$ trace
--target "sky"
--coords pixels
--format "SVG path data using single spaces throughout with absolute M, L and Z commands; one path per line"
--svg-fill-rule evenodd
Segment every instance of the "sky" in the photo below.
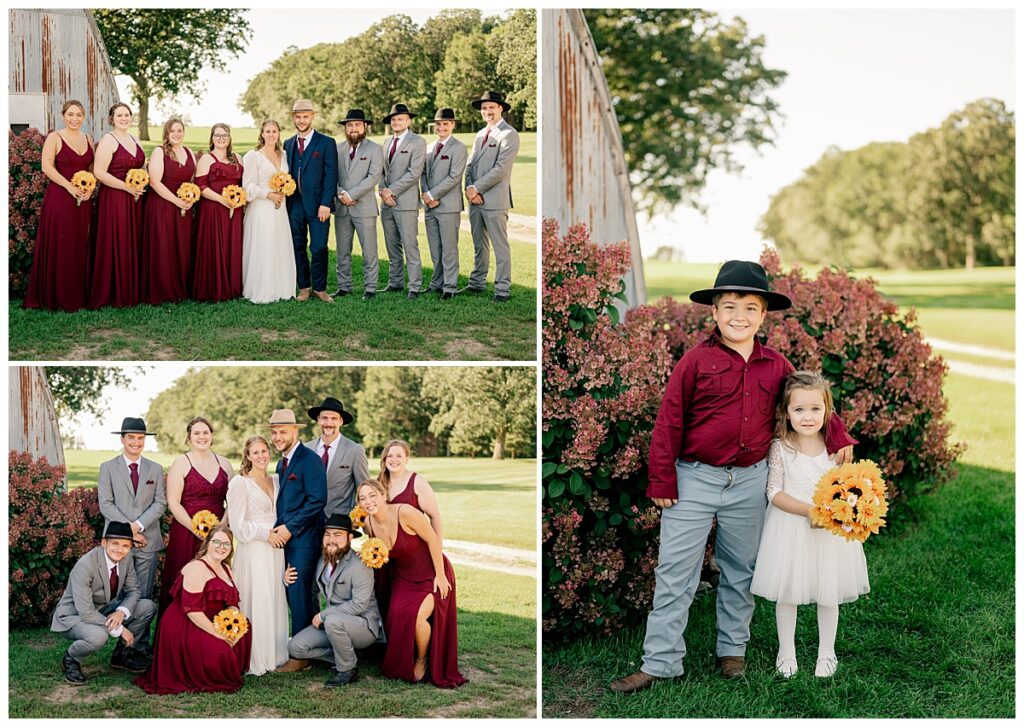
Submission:
M 756 154 L 744 149 L 737 156 L 746 169 L 740 174 L 712 172 L 702 199 L 709 209 L 707 215 L 683 208 L 654 220 L 638 215 L 640 242 L 646 256 L 664 244 L 680 248 L 687 262 L 719 262 L 729 259 L 757 259 L 764 242 L 756 228 L 774 193 L 795 180 L 832 145 L 848 151 L 874 141 L 906 141 L 913 134 L 939 125 L 950 113 L 981 97 L 997 97 L 1015 111 L 1014 14 L 1008 10 L 720 10 L 723 17 L 744 17 L 751 33 L 766 36 L 765 62 L 768 67 L 786 70 L 790 75 L 773 94 L 785 117 L 776 145 Z

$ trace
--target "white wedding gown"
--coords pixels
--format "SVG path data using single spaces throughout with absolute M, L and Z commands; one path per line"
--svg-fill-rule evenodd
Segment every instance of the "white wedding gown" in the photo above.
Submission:
M 235 475 L 229 483 L 227 498 L 227 516 L 236 544 L 232 567 L 240 597 L 239 609 L 250 619 L 252 643 L 248 674 L 257 675 L 273 671 L 288 660 L 287 646 L 288 636 L 288 610 L 283 579 L 285 564 L 283 549 L 272 547 L 267 539 L 276 519 L 276 499 L 279 488 L 278 476 L 271 475 L 274 485 L 274 498 L 270 500 L 253 480 L 242 475 Z
M 279 171 L 288 172 L 286 157 L 282 154 L 280 170 L 259 150 L 252 150 L 245 154 L 242 185 L 248 197 L 248 203 L 245 210 L 242 261 L 243 297 L 255 303 L 267 303 L 291 298 L 295 295 L 296 275 L 293 246 L 286 205 L 283 201 L 279 209 L 267 197 L 271 177 Z

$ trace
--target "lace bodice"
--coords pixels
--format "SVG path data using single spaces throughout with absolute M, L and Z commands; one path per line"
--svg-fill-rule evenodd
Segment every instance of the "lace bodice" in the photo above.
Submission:
M 270 190 L 269 183 L 272 176 L 278 172 L 288 172 L 288 165 L 286 156 L 282 152 L 280 168 L 275 168 L 273 163 L 260 151 L 254 149 L 245 154 L 243 161 L 244 168 L 242 184 L 249 199 L 265 199 Z
M 834 466 L 826 450 L 816 456 L 810 456 L 791 450 L 776 439 L 772 443 L 769 449 L 768 458 L 769 471 L 768 475 L 767 496 L 769 503 L 775 495 L 783 491 L 795 498 L 809 504 L 812 500 L 814 489 L 822 475 Z
M 273 497 L 269 499 L 252 478 L 237 474 L 229 484 L 227 498 L 228 507 L 227 511 L 229 523 L 236 540 L 240 542 L 266 541 L 276 519 L 276 500 L 279 487 L 279 480 L 277 474 L 272 474 L 273 488 Z

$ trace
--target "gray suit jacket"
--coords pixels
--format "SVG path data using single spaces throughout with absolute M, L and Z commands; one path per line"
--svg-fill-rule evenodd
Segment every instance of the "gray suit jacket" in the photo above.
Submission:
M 343 435 L 339 435 L 338 439 L 331 445 L 336 448 L 327 471 L 327 498 L 324 511 L 326 515 L 337 513 L 349 514 L 355 506 L 355 495 L 358 485 L 370 478 L 365 450 L 363 446 L 347 438 Z M 307 447 L 315 453 L 319 438 L 305 443 Z
M 100 510 L 105 519 L 104 529 L 112 520 L 131 523 L 137 520 L 142 524 L 148 545 L 140 549 L 144 552 L 157 552 L 163 549 L 163 539 L 160 530 L 160 521 L 166 510 L 167 500 L 163 466 L 144 457 L 140 458 L 138 493 L 134 493 L 128 469 L 120 453 L 115 458 L 101 464 L 98 481 L 98 498 Z
M 436 140 L 427 147 L 426 161 L 421 179 L 421 192 L 429 192 L 440 204 L 435 208 L 426 207 L 426 215 L 461 212 L 464 208 L 463 195 L 460 185 L 467 163 L 467 150 L 465 144 L 451 135 L 445 142 L 439 155 L 435 156 Z
M 124 606 L 130 613 L 134 613 L 140 598 L 139 584 L 136 578 L 132 557 L 126 557 L 117 564 L 119 583 L 118 593 L 115 599 L 111 599 L 109 579 L 111 575 L 106 566 L 105 552 L 101 546 L 97 546 L 80 558 L 72 569 L 67 586 L 54 611 L 51 622 L 51 631 L 62 633 L 83 622 L 99 626 L 105 626 L 106 617 L 120 606 Z
M 397 205 L 391 209 L 398 211 L 419 210 L 419 183 L 425 161 L 426 149 L 426 142 L 421 136 L 409 131 L 405 139 L 398 147 L 390 163 L 387 157 L 393 140 L 389 137 L 383 147 L 384 169 L 384 177 L 383 186 L 391 190 L 397 199 Z
M 467 166 L 465 188 L 472 186 L 485 198 L 481 208 L 488 210 L 506 210 L 512 207 L 511 187 L 510 183 L 513 164 L 518 153 L 520 143 L 518 134 L 514 128 L 503 119 L 496 126 L 488 138 L 486 147 L 482 147 L 483 138 L 487 133 L 486 127 L 479 131 L 474 142 L 472 155 Z
M 375 217 L 379 215 L 375 188 L 383 177 L 384 156 L 381 146 L 368 139 L 364 139 L 357 148 L 355 158 L 350 161 L 349 156 L 350 146 L 345 138 L 337 144 L 339 167 L 338 196 L 343 190 L 358 203 L 351 207 L 338 203 L 335 210 L 335 214 L 342 217 L 347 214 L 353 217 Z
M 326 606 L 318 612 L 322 620 L 332 613 L 360 616 L 365 619 L 370 630 L 375 636 L 379 636 L 381 631 L 381 619 L 374 591 L 374 575 L 372 570 L 364 564 L 354 550 L 350 550 L 339 562 L 329 578 L 325 579 L 325 560 L 321 557 L 316 566 L 316 583 L 320 593 L 326 601 Z

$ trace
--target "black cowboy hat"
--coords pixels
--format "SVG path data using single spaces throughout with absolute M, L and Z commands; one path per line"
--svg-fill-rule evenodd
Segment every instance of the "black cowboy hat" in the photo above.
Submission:
M 354 529 L 350 516 L 343 513 L 335 513 L 328 516 L 324 528 L 327 529 L 341 529 L 347 531 L 355 537 L 361 537 L 362 535 L 358 530 Z
M 501 93 L 494 91 L 485 91 L 480 98 L 472 102 L 472 106 L 479 110 L 484 102 L 492 102 L 497 103 L 502 106 L 505 111 L 509 111 L 511 109 L 511 105 L 506 102 Z
M 331 397 L 326 397 L 319 407 L 311 407 L 307 412 L 310 418 L 315 422 L 318 418 L 319 414 L 323 411 L 332 411 L 338 413 L 342 418 L 342 424 L 346 425 L 353 421 L 354 418 L 352 414 L 344 410 L 342 403 L 338 399 Z
M 347 113 L 346 117 L 338 122 L 339 125 L 343 125 L 351 121 L 361 121 L 368 125 L 373 123 L 372 120 L 366 118 L 364 110 L 360 109 L 350 109 Z
M 143 418 L 125 417 L 122 422 L 121 429 L 112 433 L 123 435 L 129 433 L 140 433 L 155 436 L 156 433 L 148 432 Z
M 414 119 L 417 115 L 410 110 L 406 104 L 400 103 L 395 103 L 388 114 L 383 117 L 383 123 L 389 123 L 393 116 L 401 114 L 405 114 Z
M 112 521 L 108 523 L 102 538 L 121 538 L 133 541 L 134 537 L 131 526 L 126 522 Z
M 434 121 L 446 120 L 457 121 L 454 110 L 451 108 L 441 108 L 436 111 L 434 118 Z
M 792 303 L 788 296 L 770 291 L 767 276 L 763 267 L 757 263 L 739 260 L 731 260 L 724 263 L 718 273 L 713 287 L 692 292 L 689 297 L 691 301 L 712 306 L 714 295 L 730 292 L 740 294 L 754 294 L 764 297 L 768 301 L 767 310 L 784 310 L 790 308 Z

